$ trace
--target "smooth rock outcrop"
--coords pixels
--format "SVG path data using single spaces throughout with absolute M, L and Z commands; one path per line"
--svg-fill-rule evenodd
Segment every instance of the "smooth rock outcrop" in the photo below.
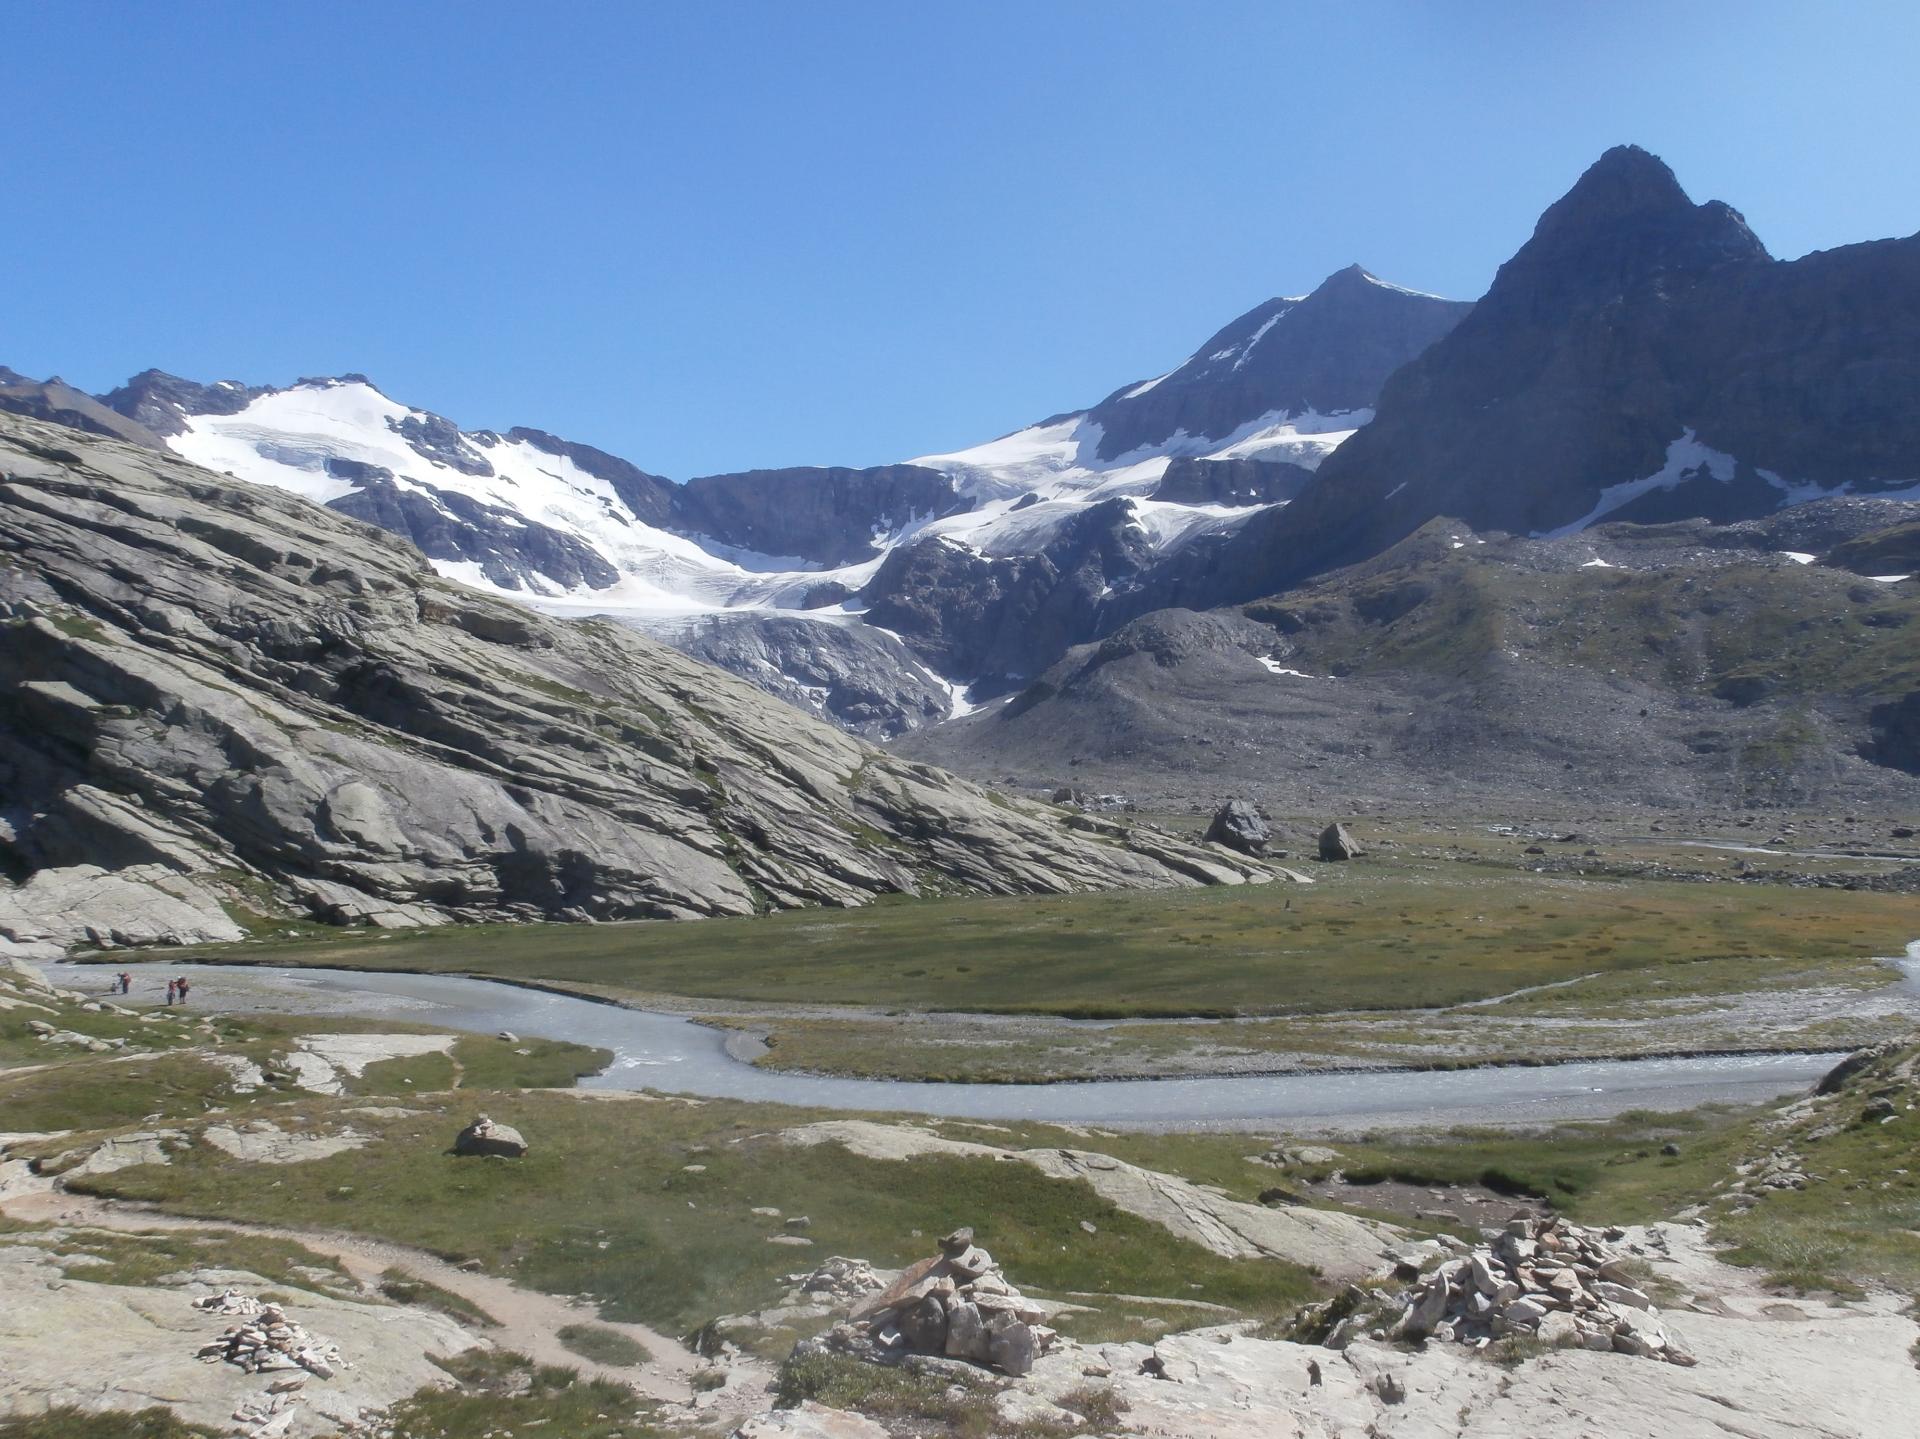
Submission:
M 1260 866 L 1158 833 L 1001 799 L 938 770 L 891 757 L 768 699 L 758 690 L 617 625 L 551 619 L 438 578 L 410 545 L 285 493 L 258 488 L 117 442 L 0 413 L 0 783 L 14 808 L 0 835 L 0 862 L 32 878 L 0 892 L 0 932 L 44 945 L 239 937 L 222 905 L 382 927 L 507 918 L 691 918 L 957 889 L 1004 894 L 1264 880 Z M 157 919 L 126 899 L 135 886 L 168 911 Z M 42 885 L 59 889 L 63 903 L 39 902 Z
M 1396 1227 L 1338 1212 L 1297 1206 L 1278 1210 L 1224 1198 L 1179 1177 L 1142 1168 L 1100 1153 L 1052 1148 L 1012 1150 L 946 1139 L 916 1128 L 858 1120 L 830 1120 L 782 1131 L 783 1141 L 800 1145 L 836 1143 L 865 1158 L 903 1161 L 920 1154 L 1021 1161 L 1051 1178 L 1082 1180 L 1103 1199 L 1213 1253 L 1242 1260 L 1274 1257 L 1314 1266 L 1332 1278 L 1356 1278 L 1380 1269 L 1388 1246 L 1403 1235 Z

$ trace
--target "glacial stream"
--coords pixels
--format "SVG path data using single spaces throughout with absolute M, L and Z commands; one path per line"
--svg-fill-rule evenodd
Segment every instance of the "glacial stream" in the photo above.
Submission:
M 1375 1125 L 1501 1123 L 1608 1116 L 1632 1108 L 1679 1110 L 1714 1101 L 1758 1102 L 1808 1087 L 1841 1056 L 1790 1054 L 1583 1062 L 1534 1067 L 1121 1080 L 1012 1085 L 846 1079 L 761 1070 L 728 1055 L 723 1033 L 681 1017 L 465 977 L 335 970 L 144 964 L 49 966 L 58 983 L 88 993 L 105 993 L 109 974 L 122 967 L 132 974 L 135 1000 L 158 1001 L 169 976 L 189 977 L 193 1010 L 387 1018 L 488 1035 L 503 1030 L 606 1048 L 615 1056 L 605 1071 L 581 1082 L 587 1087 L 666 1092 L 847 1110 L 886 1111 L 983 1120 L 1025 1120 L 1161 1128 L 1357 1128 Z M 1920 987 L 1920 942 L 1901 964 L 1909 986 Z

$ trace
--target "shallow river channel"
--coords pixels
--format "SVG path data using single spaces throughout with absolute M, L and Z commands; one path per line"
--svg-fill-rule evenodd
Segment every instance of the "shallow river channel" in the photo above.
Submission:
M 503 1030 L 606 1048 L 615 1056 L 606 1071 L 582 1081 L 583 1087 L 638 1089 L 849 1110 L 889 1111 L 986 1120 L 1029 1120 L 1163 1128 L 1363 1128 L 1371 1125 L 1501 1123 L 1607 1116 L 1631 1108 L 1682 1109 L 1713 1101 L 1756 1102 L 1806 1088 L 1841 1056 L 1796 1054 L 1586 1062 L 1536 1067 L 1124 1080 L 1035 1084 L 918 1083 L 790 1074 L 754 1067 L 728 1055 L 723 1033 L 680 1017 L 470 978 L 396 973 L 202 965 L 49 966 L 49 974 L 65 987 L 105 994 L 108 975 L 121 967 L 133 975 L 133 1000 L 158 1001 L 168 976 L 186 975 L 195 1011 L 266 1012 L 393 1019 L 485 1034 Z

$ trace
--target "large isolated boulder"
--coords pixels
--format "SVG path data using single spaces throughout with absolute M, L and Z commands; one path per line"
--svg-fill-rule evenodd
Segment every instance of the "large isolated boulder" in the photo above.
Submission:
M 529 1149 L 522 1135 L 514 1128 L 496 1123 L 482 1113 L 473 1123 L 458 1134 L 454 1143 L 454 1154 L 462 1156 L 524 1157 Z
M 1215 814 L 1204 836 L 1207 841 L 1221 844 L 1247 855 L 1263 855 L 1272 834 L 1257 808 L 1249 801 L 1235 798 L 1222 806 Z
M 1361 856 L 1364 852 L 1349 830 L 1342 823 L 1335 822 L 1329 824 L 1318 836 L 1318 857 L 1324 861 L 1347 861 Z

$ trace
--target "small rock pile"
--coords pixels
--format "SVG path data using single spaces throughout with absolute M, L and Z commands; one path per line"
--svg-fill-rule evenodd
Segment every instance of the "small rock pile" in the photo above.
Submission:
M 887 1288 L 887 1282 L 867 1261 L 833 1255 L 812 1271 L 784 1276 L 783 1281 L 796 1291 L 792 1302 L 810 1302 L 834 1305 L 857 1303 Z
M 262 1302 L 233 1288 L 193 1300 L 193 1308 L 223 1316 L 243 1316 L 246 1322 L 227 1328 L 221 1337 L 203 1346 L 197 1353 L 203 1361 L 232 1363 L 249 1374 L 298 1370 L 328 1380 L 346 1366 L 337 1346 L 314 1336 L 290 1321 L 280 1305 Z
M 1626 1353 L 1691 1367 L 1696 1360 L 1670 1340 L 1648 1295 L 1631 1285 L 1626 1259 L 1608 1246 L 1626 1235 L 1624 1230 L 1593 1231 L 1554 1217 L 1540 1219 L 1518 1216 L 1491 1242 L 1444 1263 L 1409 1292 L 1394 1336 L 1409 1339 L 1435 1338 L 1477 1344 L 1512 1335 L 1529 1335 L 1558 1346 Z
M 1057 1333 L 1040 1322 L 1048 1312 L 1010 1284 L 988 1252 L 975 1244 L 972 1228 L 962 1228 L 940 1240 L 941 1253 L 907 1267 L 891 1285 L 856 1304 L 847 1322 L 798 1347 L 857 1354 L 879 1363 L 899 1363 L 916 1354 L 992 1367 L 1017 1378 L 1030 1372 L 1036 1359 L 1059 1343 Z

